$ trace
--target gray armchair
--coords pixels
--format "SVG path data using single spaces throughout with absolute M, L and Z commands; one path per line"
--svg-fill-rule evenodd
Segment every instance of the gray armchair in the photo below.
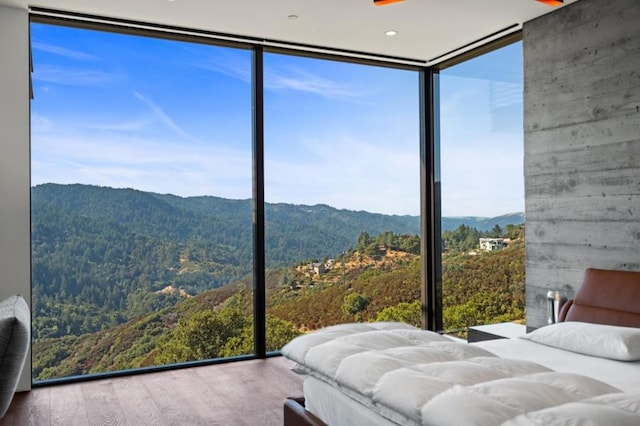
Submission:
M 4 416 L 13 398 L 19 378 L 23 368 L 28 350 L 30 338 L 30 312 L 27 303 L 21 296 L 17 295 L 0 302 L 0 419 Z

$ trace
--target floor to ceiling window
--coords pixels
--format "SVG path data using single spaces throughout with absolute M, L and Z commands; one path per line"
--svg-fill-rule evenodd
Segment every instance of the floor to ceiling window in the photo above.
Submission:
M 524 320 L 524 190 L 523 167 L 523 112 L 522 105 L 523 89 L 522 44 L 517 42 L 440 71 L 440 107 L 441 195 L 443 252 L 442 261 L 442 289 L 443 323 L 445 331 L 464 334 L 468 326 L 511 321 Z
M 252 353 L 252 202 L 251 50 L 43 24 L 32 22 L 33 85 L 31 150 L 33 359 L 33 377 L 35 381 Z
M 266 350 L 276 350 L 299 333 L 341 321 L 400 320 L 420 325 L 419 75 L 417 71 L 274 53 L 261 54 L 251 46 L 231 47 L 169 38 L 56 25 L 36 20 L 32 24 L 33 84 L 31 153 L 33 380 L 40 381 L 238 356 L 255 353 L 254 330 L 254 286 L 266 289 Z M 263 58 L 264 132 L 264 181 L 256 171 L 254 114 L 259 108 L 254 104 L 252 60 Z M 264 254 L 254 243 L 256 185 L 265 187 Z M 265 254 L 265 269 L 254 275 L 254 260 Z
M 420 325 L 420 233 L 418 72 L 281 54 L 269 53 L 264 56 L 265 164 L 265 254 L 267 266 L 267 350 L 279 349 L 289 336 L 281 336 L 284 324 L 293 324 L 298 331 L 307 331 L 338 323 L 397 319 Z
M 35 20 L 31 26 L 34 96 L 31 115 L 33 379 L 37 381 L 248 355 L 277 350 L 298 334 L 336 323 L 384 320 L 421 324 L 421 261 L 420 130 L 420 70 L 409 67 L 387 67 L 268 51 L 249 45 L 214 45 L 202 39 L 173 39 L 153 34 L 99 31 Z M 440 71 L 439 84 L 442 220 L 442 305 L 445 331 L 464 331 L 468 325 L 524 319 L 524 274 L 522 154 L 522 65 L 520 44 L 514 44 Z M 264 289 L 266 306 L 265 316 L 259 298 Z M 266 323 L 266 342 L 261 339 L 261 325 Z M 262 230 L 265 238 L 264 251 L 259 243 Z

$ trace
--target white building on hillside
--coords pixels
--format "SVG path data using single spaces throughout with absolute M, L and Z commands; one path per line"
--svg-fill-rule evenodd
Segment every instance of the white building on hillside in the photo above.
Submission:
M 501 249 L 507 246 L 507 244 L 505 240 L 501 238 L 480 238 L 480 249 L 486 251 L 492 251 Z

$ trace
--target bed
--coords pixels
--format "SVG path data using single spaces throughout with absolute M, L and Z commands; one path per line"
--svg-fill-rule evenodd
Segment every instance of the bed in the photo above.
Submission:
M 283 355 L 295 362 L 294 371 L 304 375 L 303 397 L 287 399 L 284 404 L 284 422 L 286 426 L 305 425 L 501 425 L 593 424 L 640 425 L 640 272 L 587 269 L 574 299 L 564 304 L 559 315 L 560 322 L 534 331 L 521 338 L 486 341 L 471 344 L 456 342 L 447 337 L 400 323 L 344 324 L 325 328 L 296 338 L 282 349 Z

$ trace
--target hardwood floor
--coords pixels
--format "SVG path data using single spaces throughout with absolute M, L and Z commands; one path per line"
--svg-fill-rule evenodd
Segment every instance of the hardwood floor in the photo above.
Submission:
M 129 425 L 133 426 L 196 425 L 282 425 L 282 405 L 286 396 L 302 396 L 302 378 L 291 371 L 292 362 L 281 356 L 264 360 L 243 361 L 75 383 L 35 388 L 31 391 L 16 394 L 7 414 L 0 421 L 0 426 L 42 426 Z

